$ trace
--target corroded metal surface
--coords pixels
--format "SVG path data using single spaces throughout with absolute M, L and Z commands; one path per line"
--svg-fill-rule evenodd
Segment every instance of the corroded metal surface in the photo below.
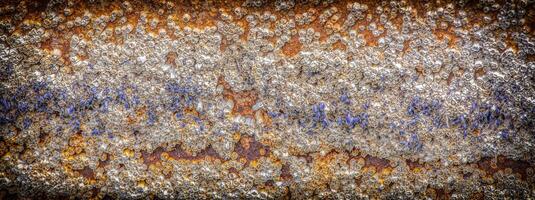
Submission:
M 131 199 L 144 198 L 179 199 L 218 198 L 302 199 L 339 198 L 362 199 L 472 199 L 533 198 L 535 194 L 535 125 L 535 4 L 532 0 L 509 1 L 307 1 L 280 0 L 214 1 L 63 1 L 0 1 L 0 95 L 0 198 L 110 198 Z

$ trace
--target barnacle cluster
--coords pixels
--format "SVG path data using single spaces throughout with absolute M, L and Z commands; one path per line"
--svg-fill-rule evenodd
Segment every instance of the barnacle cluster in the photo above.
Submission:
M 95 199 L 110 198 L 213 199 L 255 198 L 262 199 L 314 199 L 331 198 L 370 199 L 470 199 L 535 198 L 535 2 L 531 0 L 429 1 L 395 0 L 370 1 L 332 0 L 280 0 L 208 1 L 138 0 L 118 1 L 96 0 L 4 0 L 0 7 L 0 198 L 72 198 Z

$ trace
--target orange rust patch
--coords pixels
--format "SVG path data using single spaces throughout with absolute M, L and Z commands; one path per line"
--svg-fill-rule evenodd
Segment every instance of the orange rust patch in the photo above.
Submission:
M 50 39 L 45 39 L 47 40 L 42 41 L 40 44 L 41 49 L 45 50 L 52 51 L 54 47 L 52 45 L 52 41 L 54 40 Z
M 256 111 L 255 119 L 260 121 L 267 126 L 271 126 L 272 124 L 272 120 L 270 116 L 268 114 L 264 109 L 261 109 Z
M 200 117 L 200 113 L 193 107 L 188 107 L 184 108 L 183 112 L 186 114 L 198 117 Z
M 448 76 L 446 81 L 448 86 L 451 85 L 452 82 L 455 76 L 454 76 L 453 72 L 450 72 Z
M 166 173 L 164 171 L 164 178 L 169 179 L 172 177 L 173 173 L 173 171 L 170 171 Z
M 443 40 L 444 38 L 448 38 L 448 47 L 451 48 L 455 47 L 456 43 L 456 42 L 458 39 L 454 32 L 453 28 L 450 24 L 447 29 L 443 30 L 444 29 L 437 29 L 433 30 L 433 34 L 437 37 L 438 40 Z
M 424 68 L 420 65 L 419 65 L 415 67 L 415 70 L 419 77 L 422 76 L 424 76 Z
M 486 71 L 482 68 L 478 68 L 480 69 L 476 69 L 474 73 L 474 78 L 477 79 L 480 77 L 484 76 L 486 73 Z
M 342 51 L 344 51 L 348 48 L 347 47 L 343 42 L 339 41 L 338 41 L 332 45 L 332 49 L 334 50 L 338 49 Z
M 299 151 L 294 148 L 290 148 L 289 151 L 290 155 L 300 158 L 304 158 L 307 163 L 308 164 L 312 163 L 314 160 L 313 156 L 311 154 L 314 152 L 308 152 L 304 154 L 300 153 Z M 349 163 L 348 161 L 347 163 Z
M 392 17 L 393 16 L 389 17 L 389 19 L 396 28 L 397 30 L 401 32 L 402 31 L 403 23 L 404 25 L 403 17 L 399 15 L 401 14 L 396 14 L 396 15 Z
M 69 138 L 69 142 L 67 148 L 62 151 L 62 155 L 68 159 L 66 160 L 73 160 L 80 156 L 84 155 L 85 153 L 84 146 L 85 148 L 85 143 L 82 135 L 80 131 L 75 134 Z
M 365 168 L 371 168 L 371 167 L 375 168 L 376 172 L 379 173 L 388 168 L 392 168 L 392 167 L 389 160 L 376 157 L 369 155 L 368 155 L 364 157 L 365 162 L 364 167 Z
M 360 33 L 364 38 L 364 39 L 366 42 L 366 46 L 375 47 L 378 45 L 378 40 L 386 35 L 387 31 L 383 29 L 383 32 L 379 35 L 377 36 L 373 35 L 372 31 L 368 30 L 361 31 Z
M 526 58 L 526 62 L 535 62 L 535 54 L 529 54 L 531 55 L 527 55 Z M 535 33 L 534 34 L 535 36 Z
M 479 129 L 475 129 L 472 131 L 473 135 L 478 136 L 479 136 L 481 132 L 480 131 Z
M 311 24 L 304 25 L 303 28 L 306 29 L 311 28 L 315 31 L 313 32 L 318 32 L 320 34 L 319 41 L 322 42 L 326 41 L 328 37 L 328 35 L 325 31 L 322 24 L 318 21 L 321 21 L 316 18 Z
M 240 40 L 243 41 L 247 41 L 248 39 L 249 31 L 250 33 L 250 28 L 248 23 L 245 19 L 245 17 L 242 18 L 236 22 L 243 30 L 243 34 L 241 35 L 240 36 Z
M 422 164 L 417 161 L 413 161 L 408 159 L 407 158 L 406 163 L 408 166 L 410 170 L 414 170 L 415 168 L 419 168 L 423 167 L 423 164 Z
M 224 98 L 232 101 L 234 105 L 233 106 L 232 113 L 238 115 L 247 117 L 254 118 L 254 111 L 251 107 L 256 104 L 256 101 L 258 97 L 257 91 L 253 90 L 249 90 L 237 92 L 233 91 L 229 84 L 225 81 L 223 77 L 220 77 L 218 81 L 218 85 L 222 85 L 224 89 L 223 94 Z
M 77 58 L 82 61 L 88 60 L 89 58 L 86 53 L 81 53 L 83 54 L 77 54 Z
M 297 35 L 295 35 L 291 37 L 290 41 L 287 42 L 282 48 L 282 52 L 285 56 L 292 57 L 296 55 L 301 51 L 302 45 L 299 40 Z
M 268 156 L 270 150 L 269 146 L 267 146 L 257 141 L 254 137 L 246 136 L 241 136 L 240 140 L 236 146 L 235 146 L 234 150 L 238 155 L 238 159 L 242 158 L 246 159 L 246 165 L 250 163 L 251 161 L 255 161 L 259 159 L 260 157 L 264 156 L 264 157 Z
M 227 48 L 229 46 L 228 42 L 224 37 L 221 41 L 219 50 L 222 52 L 224 52 Z
M 81 145 L 83 141 L 83 137 L 81 133 L 82 132 L 77 132 L 77 133 L 70 137 L 69 140 L 69 146 L 77 146 Z
M 266 187 L 273 187 L 274 185 L 274 181 L 272 180 L 267 180 L 264 185 Z
M 138 121 L 132 116 L 128 115 L 127 118 L 127 123 L 130 125 L 132 125 L 136 123 Z
M 137 109 L 136 110 L 136 117 L 139 117 L 137 118 L 144 116 L 146 112 L 146 106 L 142 106 L 144 107 L 141 107 Z
M 480 200 L 485 199 L 485 196 L 483 192 L 477 192 L 472 194 L 471 194 L 469 198 L 470 199 L 475 199 Z M 449 196 L 448 197 L 449 199 Z
M 196 28 L 201 29 L 213 26 L 215 26 L 215 20 L 214 15 L 215 17 L 215 11 L 203 11 L 199 13 L 198 13 L 195 18 L 194 18 L 187 24 L 190 25 L 192 27 Z

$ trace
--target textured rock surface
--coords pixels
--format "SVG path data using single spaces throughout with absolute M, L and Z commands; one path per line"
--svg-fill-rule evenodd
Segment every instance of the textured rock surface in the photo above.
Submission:
M 7 198 L 164 198 L 249 198 L 272 199 L 286 198 L 415 199 L 498 199 L 507 198 L 523 199 L 535 197 L 535 2 L 530 0 L 516 1 L 318 1 L 265 0 L 182 2 L 160 0 L 148 1 L 7 1 L 0 2 L 0 157 L 0 197 Z

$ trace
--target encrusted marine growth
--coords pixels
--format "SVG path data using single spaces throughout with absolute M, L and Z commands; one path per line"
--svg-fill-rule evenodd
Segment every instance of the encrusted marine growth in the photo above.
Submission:
M 436 1 L 264 0 L 227 1 L 139 1 L 73 0 L 17 1 L 5 0 L 0 6 L 0 198 L 101 198 L 224 199 L 232 198 L 287 199 L 347 198 L 352 199 L 527 199 L 535 197 L 535 2 L 527 0 Z

